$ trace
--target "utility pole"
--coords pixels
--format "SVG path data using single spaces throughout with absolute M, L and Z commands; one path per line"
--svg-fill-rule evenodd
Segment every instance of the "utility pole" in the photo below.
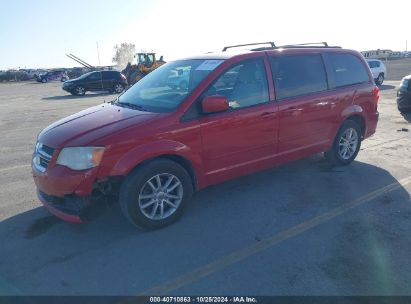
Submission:
M 99 66 L 101 66 L 100 58 L 99 49 L 98 42 L 96 42 L 97 49 L 97 53 L 98 57 Z

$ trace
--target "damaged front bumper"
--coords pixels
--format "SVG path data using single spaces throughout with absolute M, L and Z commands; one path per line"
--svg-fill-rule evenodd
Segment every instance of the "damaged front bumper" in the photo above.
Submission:
M 42 204 L 48 209 L 48 211 L 61 219 L 68 222 L 75 223 L 83 223 L 87 221 L 89 217 L 89 211 L 92 204 L 92 201 L 90 197 L 81 197 L 73 195 L 67 195 L 63 197 L 60 197 L 49 195 L 39 190 L 38 189 L 37 195 Z

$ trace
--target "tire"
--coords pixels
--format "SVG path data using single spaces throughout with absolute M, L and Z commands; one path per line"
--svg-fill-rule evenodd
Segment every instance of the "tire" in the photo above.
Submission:
M 120 83 L 116 83 L 115 85 L 114 83 L 113 89 L 112 91 L 118 94 L 124 91 L 125 87 L 121 84 Z
M 337 133 L 332 146 L 328 152 L 325 152 L 325 156 L 328 161 L 333 164 L 337 166 L 342 166 L 350 164 L 356 157 L 359 151 L 361 145 L 362 133 L 361 127 L 353 120 L 346 120 L 342 125 Z M 350 142 L 355 143 L 355 145 L 346 142 L 352 131 L 353 133 Z M 345 149 L 346 146 L 348 150 Z M 344 150 L 346 152 L 344 155 Z M 356 138 L 356 140 L 353 139 Z
M 175 162 L 165 159 L 158 159 L 143 165 L 130 173 L 126 178 L 120 189 L 119 201 L 123 215 L 134 225 L 146 229 L 157 229 L 165 227 L 173 223 L 179 219 L 187 205 L 188 201 L 191 196 L 193 191 L 192 182 L 190 176 L 184 168 Z M 160 179 L 160 184 L 165 188 L 169 182 L 168 190 L 163 191 L 159 191 L 158 176 Z M 163 217 L 160 216 L 163 211 Z
M 42 83 L 46 83 L 47 81 L 47 79 L 46 78 L 42 78 L 41 81 Z
M 384 80 L 384 74 L 382 73 L 380 73 L 375 81 L 377 85 L 382 85 Z
M 82 86 L 77 86 L 74 90 L 75 95 L 82 96 L 86 95 L 85 94 L 85 88 Z
M 403 114 L 410 113 L 411 111 L 411 107 L 409 108 L 402 108 L 398 107 L 399 112 Z

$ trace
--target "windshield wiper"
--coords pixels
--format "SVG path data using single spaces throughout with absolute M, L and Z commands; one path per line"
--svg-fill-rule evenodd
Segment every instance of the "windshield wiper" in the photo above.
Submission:
M 118 96 L 116 99 L 109 101 L 110 104 L 114 104 L 118 102 Z
M 124 102 L 116 101 L 115 104 L 120 106 L 129 108 L 134 109 L 136 109 L 142 111 L 148 111 L 145 108 L 139 105 L 133 104 L 134 103 Z

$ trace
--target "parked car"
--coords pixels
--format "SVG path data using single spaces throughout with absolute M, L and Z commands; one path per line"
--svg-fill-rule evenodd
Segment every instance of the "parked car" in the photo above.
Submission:
M 28 80 L 29 79 L 36 79 L 36 78 L 38 74 L 37 70 L 33 69 L 20 69 L 19 71 L 25 74 Z
M 386 67 L 382 61 L 381 60 L 373 59 L 368 59 L 367 62 L 369 66 L 373 76 L 374 80 L 377 85 L 382 85 L 386 76 L 387 76 Z
M 43 74 L 38 75 L 37 77 L 37 81 L 40 82 L 45 83 L 51 81 L 59 81 L 63 82 L 69 79 L 69 78 L 66 72 L 64 71 L 50 71 Z
M 95 71 L 84 74 L 76 79 L 74 79 L 64 82 L 62 89 L 74 95 L 84 95 L 88 91 L 108 91 L 117 93 L 121 93 L 128 85 L 126 77 L 118 71 Z
M 110 195 L 118 197 L 122 212 L 132 224 L 149 229 L 164 227 L 176 221 L 183 213 L 193 192 L 213 184 L 322 152 L 333 165 L 348 165 L 356 158 L 363 140 L 375 133 L 379 114 L 377 110 L 379 92 L 367 63 L 359 52 L 333 47 L 286 46 L 279 48 L 274 46 L 266 48 L 258 48 L 238 54 L 226 52 L 201 56 L 170 62 L 149 74 L 112 102 L 92 107 L 56 122 L 46 128 L 39 134 L 33 155 L 32 170 L 39 199 L 50 212 L 67 221 L 76 222 L 85 221 L 90 206 L 100 203 L 98 197 Z M 165 80 L 175 71 L 183 68 L 189 70 L 187 87 L 171 89 Z
M 411 112 L 411 75 L 409 75 L 404 77 L 401 81 L 399 88 L 397 92 L 397 105 L 400 112 Z

